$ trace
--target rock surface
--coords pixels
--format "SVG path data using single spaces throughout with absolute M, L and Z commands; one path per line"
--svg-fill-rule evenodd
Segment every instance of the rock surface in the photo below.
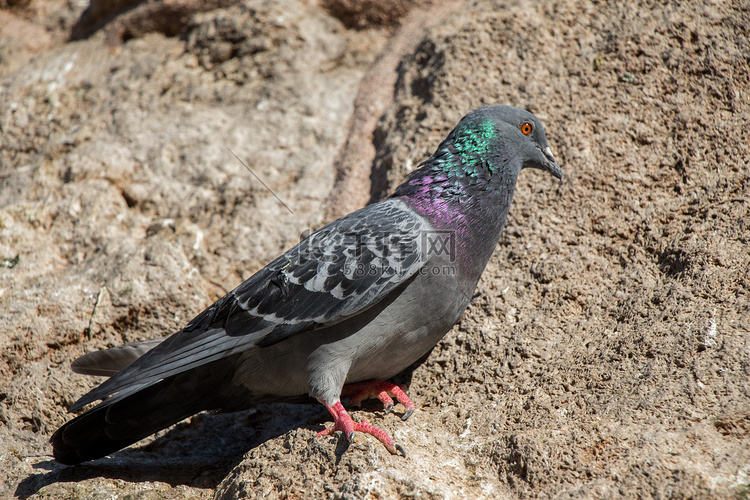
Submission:
M 133 28 L 130 39 L 113 47 L 106 27 L 82 41 L 65 42 L 87 6 L 57 0 L 0 3 L 0 388 L 0 497 L 129 498 L 571 498 L 746 498 L 750 491 L 750 150 L 746 137 L 750 114 L 750 9 L 744 2 L 610 3 L 557 0 L 535 2 L 477 0 L 456 8 L 440 22 L 416 23 L 418 44 L 404 44 L 392 30 L 360 16 L 354 29 L 341 23 L 339 10 L 298 0 L 251 0 L 188 16 L 178 37 Z M 408 458 L 391 457 L 373 440 L 360 436 L 348 449 L 340 438 L 313 438 L 329 418 L 321 406 L 270 405 L 231 415 L 199 415 L 112 457 L 70 468 L 52 462 L 47 438 L 66 419 L 65 408 L 97 382 L 70 372 L 68 363 L 82 352 L 171 332 L 325 219 L 326 200 L 347 200 L 336 188 L 379 199 L 420 162 L 468 109 L 499 101 L 528 108 L 544 121 L 550 143 L 566 175 L 561 184 L 535 172 L 522 173 L 504 237 L 464 318 L 420 365 L 403 377 L 419 410 L 405 423 L 370 403 L 352 417 L 373 420 L 406 447 Z M 369 131 L 361 93 L 373 81 L 388 81 L 389 64 L 372 74 L 392 42 L 405 51 L 389 101 L 372 135 L 375 146 L 366 177 L 357 166 L 353 183 L 334 161 L 354 132 L 360 144 Z M 231 154 L 240 157 L 274 192 L 270 194 Z

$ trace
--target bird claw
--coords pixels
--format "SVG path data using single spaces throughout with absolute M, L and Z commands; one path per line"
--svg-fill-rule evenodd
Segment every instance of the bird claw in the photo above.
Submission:
M 366 381 L 347 384 L 342 388 L 342 395 L 351 396 L 350 404 L 355 405 L 359 405 L 364 399 L 373 398 L 378 398 L 384 403 L 384 413 L 387 414 L 391 412 L 395 403 L 393 397 L 404 407 L 405 411 L 402 420 L 408 419 L 413 413 L 415 409 L 415 405 L 405 393 L 406 387 L 378 380 L 368 380 Z
M 384 431 L 373 426 L 366 420 L 356 424 L 340 402 L 337 402 L 331 406 L 324 404 L 334 418 L 334 425 L 323 430 L 317 433 L 317 436 L 328 436 L 333 434 L 337 431 L 342 431 L 349 442 L 353 441 L 355 431 L 371 435 L 380 441 L 391 454 L 398 455 L 399 453 L 405 457 L 406 455 L 404 448 L 400 445 L 395 443 L 391 437 Z
M 385 444 L 384 442 L 384 445 L 389 452 L 393 455 L 400 455 L 405 458 L 406 457 L 406 453 L 404 449 L 400 444 L 395 443 L 389 444 Z
M 415 405 L 405 393 L 405 387 L 378 380 L 370 380 L 361 382 L 346 384 L 342 390 L 342 395 L 351 397 L 350 404 L 357 406 L 366 398 L 379 398 L 384 406 L 384 415 L 393 412 L 394 397 L 405 409 L 401 418 L 404 422 L 414 413 Z M 322 401 L 334 418 L 334 425 L 318 433 L 318 436 L 327 436 L 341 430 L 351 443 L 355 431 L 370 434 L 381 442 L 391 454 L 406 456 L 404 448 L 400 445 L 395 443 L 387 433 L 373 426 L 365 420 L 360 423 L 355 423 L 348 414 L 341 404 L 337 402 L 331 406 Z

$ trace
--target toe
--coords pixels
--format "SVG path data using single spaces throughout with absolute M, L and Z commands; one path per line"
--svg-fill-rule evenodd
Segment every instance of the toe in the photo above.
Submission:
M 406 421 L 414 412 L 415 411 L 414 408 L 408 408 L 404 413 L 402 417 L 401 416 L 402 421 Z

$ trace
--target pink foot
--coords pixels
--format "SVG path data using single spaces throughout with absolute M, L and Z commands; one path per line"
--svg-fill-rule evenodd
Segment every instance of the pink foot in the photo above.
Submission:
M 355 431 L 372 435 L 382 443 L 391 454 L 398 454 L 399 451 L 405 458 L 406 454 L 402 446 L 396 444 L 390 436 L 386 432 L 371 425 L 366 420 L 359 424 L 353 421 L 340 402 L 336 402 L 332 407 L 322 402 L 327 408 L 334 418 L 334 425 L 318 433 L 317 436 L 327 436 L 332 434 L 337 431 L 342 431 L 350 442 Z
M 412 415 L 415 409 L 415 405 L 405 393 L 403 388 L 391 383 L 374 379 L 365 381 L 347 384 L 342 388 L 342 396 L 351 396 L 350 404 L 357 406 L 365 399 L 378 398 L 383 402 L 385 409 L 385 413 L 391 412 L 394 404 L 393 397 L 404 406 L 405 410 L 401 420 L 405 421 Z

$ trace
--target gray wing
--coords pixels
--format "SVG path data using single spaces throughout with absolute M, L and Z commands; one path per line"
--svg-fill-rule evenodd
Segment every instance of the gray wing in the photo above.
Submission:
M 327 225 L 279 257 L 196 317 L 184 329 L 170 337 L 77 401 L 69 410 L 74 411 L 89 403 L 115 393 L 120 397 L 124 397 L 165 378 L 243 351 L 254 346 L 267 347 L 299 333 L 314 334 L 315 329 L 333 324 L 359 313 L 377 303 L 391 291 L 417 273 L 428 257 L 422 247 L 423 235 L 432 228 L 421 216 L 413 212 L 401 200 L 389 199 L 361 209 Z

